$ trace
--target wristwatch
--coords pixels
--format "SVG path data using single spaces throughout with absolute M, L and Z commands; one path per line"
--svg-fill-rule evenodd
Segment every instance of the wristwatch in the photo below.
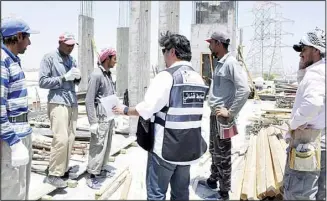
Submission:
M 129 108 L 127 107 L 125 107 L 123 111 L 123 112 L 126 116 L 128 113 Z

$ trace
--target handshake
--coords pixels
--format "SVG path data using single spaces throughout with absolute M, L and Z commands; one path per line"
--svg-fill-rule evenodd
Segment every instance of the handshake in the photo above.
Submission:
M 81 78 L 81 74 L 79 69 L 75 67 L 72 67 L 71 70 L 70 70 L 64 75 L 65 81 L 72 81 L 76 79 L 80 79 Z

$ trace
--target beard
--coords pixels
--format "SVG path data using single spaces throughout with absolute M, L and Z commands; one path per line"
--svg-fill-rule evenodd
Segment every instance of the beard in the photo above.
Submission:
M 313 60 L 312 60 L 305 62 L 303 65 L 304 68 L 306 68 L 310 66 L 314 63 Z

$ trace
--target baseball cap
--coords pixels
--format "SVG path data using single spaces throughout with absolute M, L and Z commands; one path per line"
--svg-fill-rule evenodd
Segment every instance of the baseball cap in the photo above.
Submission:
M 226 33 L 225 33 L 221 31 L 216 31 L 218 32 L 214 32 L 209 39 L 206 40 L 209 44 L 211 40 L 216 40 L 226 44 L 229 44 L 230 42 L 230 40 Z
M 1 33 L 3 37 L 7 37 L 15 35 L 18 33 L 24 33 L 35 34 L 39 33 L 39 31 L 33 30 L 28 26 L 28 24 L 21 19 L 15 18 L 3 18 L 1 22 Z
M 325 36 L 325 32 L 321 29 L 317 27 L 316 26 L 315 30 L 307 32 L 301 39 L 299 43 L 300 44 L 297 44 L 293 45 L 293 49 L 297 52 L 301 52 L 304 45 L 305 46 L 309 46 L 313 47 L 317 49 L 322 53 L 325 53 L 326 40 Z
M 62 34 L 59 36 L 59 41 L 63 42 L 68 45 L 72 45 L 76 44 L 78 45 L 77 41 L 75 40 L 75 36 L 72 34 L 68 32 L 66 32 Z
M 99 55 L 99 62 L 101 63 L 109 56 L 116 55 L 116 51 L 112 48 L 105 48 L 103 49 L 102 49 Z

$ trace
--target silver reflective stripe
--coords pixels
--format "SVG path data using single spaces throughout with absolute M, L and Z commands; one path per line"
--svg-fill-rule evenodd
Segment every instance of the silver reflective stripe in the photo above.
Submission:
M 162 112 L 158 112 L 157 114 L 156 112 L 156 116 L 162 119 L 162 120 L 166 120 L 165 119 L 166 114 Z
M 203 121 L 197 121 L 181 122 L 176 122 L 166 121 L 165 124 L 165 128 L 176 129 L 184 129 L 197 128 L 201 127 L 201 122 Z
M 176 108 L 170 107 L 167 113 L 167 114 L 172 115 L 202 115 L 203 113 L 204 112 L 203 107 L 199 108 Z

